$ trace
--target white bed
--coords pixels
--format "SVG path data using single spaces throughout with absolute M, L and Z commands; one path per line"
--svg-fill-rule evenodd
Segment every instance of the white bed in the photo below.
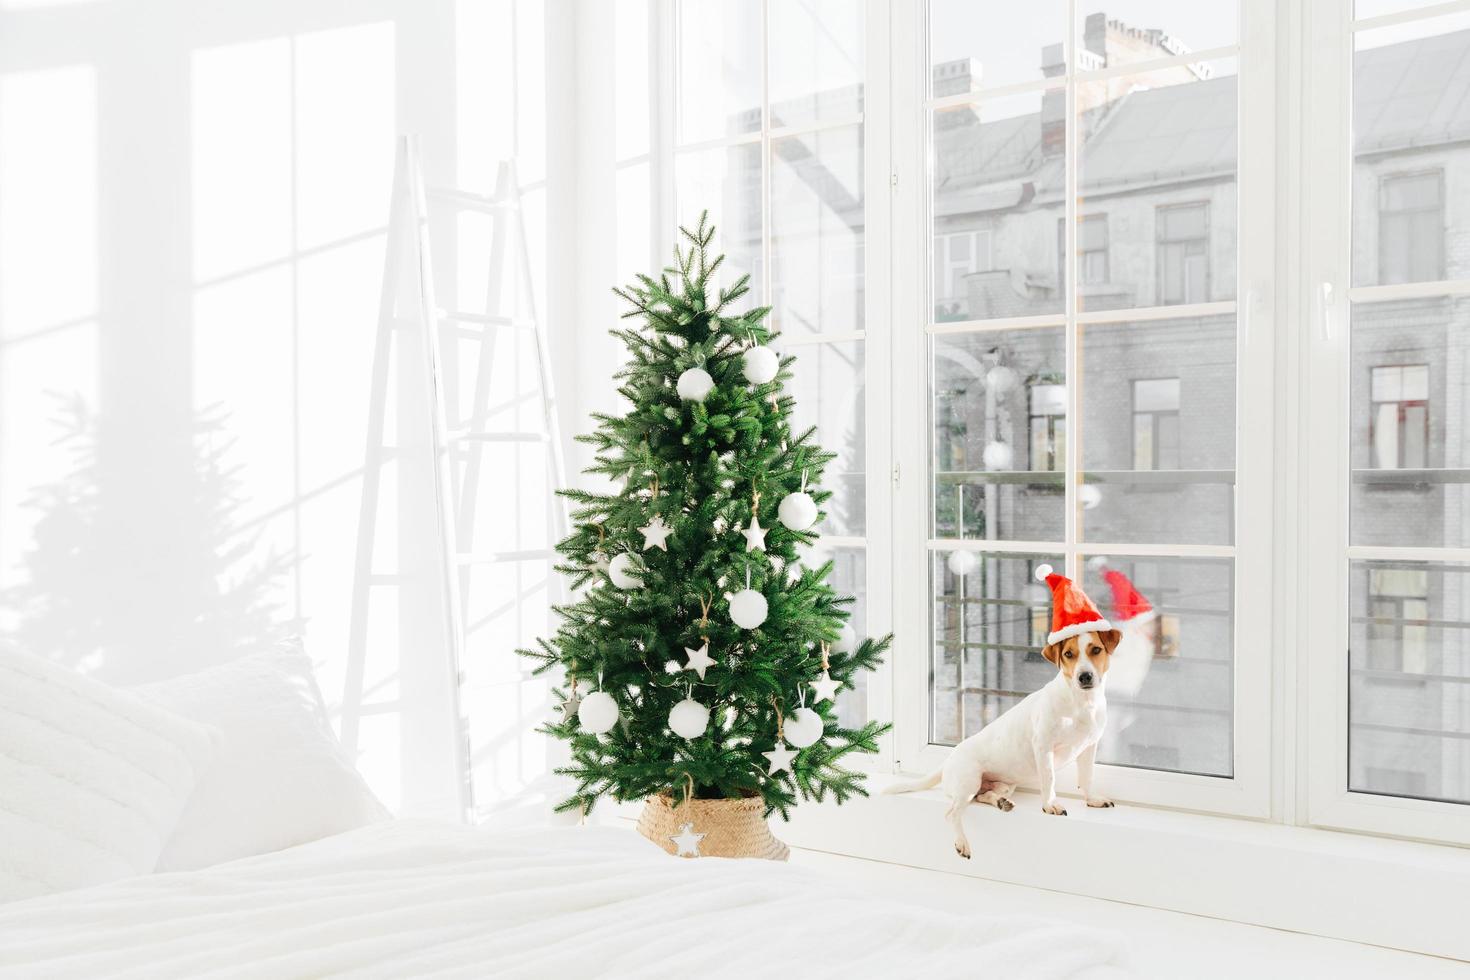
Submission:
M 796 980 L 832 976 L 935 977 L 977 976 L 1110 978 L 1124 976 L 1122 942 L 1077 924 L 939 913 L 866 895 L 798 867 L 754 861 L 671 859 L 628 830 L 595 827 L 505 831 L 417 821 L 381 823 L 291 849 L 195 871 L 151 875 L 0 905 L 0 977 L 550 977 L 779 976 Z

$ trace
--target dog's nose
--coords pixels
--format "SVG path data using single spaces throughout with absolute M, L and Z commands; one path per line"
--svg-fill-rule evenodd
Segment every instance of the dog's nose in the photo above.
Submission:
M 1078 674 L 1078 681 L 1081 686 L 1088 687 L 1093 683 L 1094 677 L 1093 673 L 1089 672 L 1083 672 Z

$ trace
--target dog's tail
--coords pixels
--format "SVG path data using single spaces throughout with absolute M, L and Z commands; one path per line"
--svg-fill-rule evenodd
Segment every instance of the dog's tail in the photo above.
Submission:
M 942 770 L 936 770 L 928 775 L 916 780 L 907 781 L 890 784 L 882 790 L 882 794 L 901 794 L 935 787 L 941 782 Z

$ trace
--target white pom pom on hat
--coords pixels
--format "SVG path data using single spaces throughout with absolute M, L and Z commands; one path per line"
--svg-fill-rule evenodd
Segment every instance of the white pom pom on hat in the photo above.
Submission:
M 1036 567 L 1035 574 L 1036 580 L 1044 582 L 1053 572 L 1053 568 L 1050 564 L 1044 563 Z
M 1088 567 L 1095 570 L 1100 570 L 1108 567 L 1109 559 L 1105 556 L 1098 555 L 1089 559 L 1087 563 Z

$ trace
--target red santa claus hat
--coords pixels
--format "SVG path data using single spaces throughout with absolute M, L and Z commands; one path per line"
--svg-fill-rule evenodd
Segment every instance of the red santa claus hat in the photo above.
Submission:
M 1107 558 L 1099 556 L 1089 560 L 1089 565 L 1099 571 L 1112 592 L 1113 614 L 1120 626 L 1130 624 L 1145 624 L 1157 618 L 1158 614 L 1146 597 L 1137 591 L 1130 579 L 1122 572 L 1109 566 Z
M 1035 572 L 1037 579 L 1044 582 L 1052 590 L 1053 606 L 1052 629 L 1047 638 L 1047 644 L 1053 644 L 1088 631 L 1105 631 L 1114 628 L 1101 615 L 1088 596 L 1067 577 L 1054 573 L 1051 565 L 1043 564 L 1038 566 Z

